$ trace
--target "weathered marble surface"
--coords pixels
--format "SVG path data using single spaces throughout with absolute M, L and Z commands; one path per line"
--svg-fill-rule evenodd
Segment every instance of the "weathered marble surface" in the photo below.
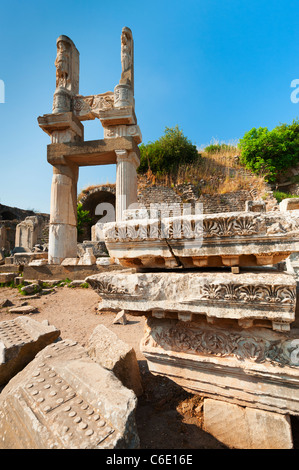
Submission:
M 205 399 L 203 408 L 204 422 L 204 430 L 212 435 L 218 440 L 226 445 L 230 448 L 239 449 L 293 449 L 293 441 L 290 416 L 262 410 L 240 406 L 218 400 Z
M 122 265 L 129 267 L 170 267 L 181 266 L 185 268 L 230 266 L 256 266 L 276 264 L 289 256 L 292 252 L 299 251 L 299 210 L 282 213 L 277 211 L 265 213 L 245 212 L 195 215 L 189 215 L 159 219 L 138 219 L 106 224 L 103 230 L 107 248 L 111 256 L 118 259 Z
M 27 317 L 17 317 L 17 319 L 0 322 L 0 386 L 6 383 L 33 359 L 38 352 L 56 340 L 60 336 L 60 331 L 53 326 L 46 325 Z
M 93 359 L 106 369 L 111 370 L 124 386 L 134 391 L 137 397 L 143 394 L 143 390 L 139 368 L 136 356 L 135 350 L 127 344 L 118 338 L 116 334 L 104 326 L 100 324 L 94 330 L 86 346 L 89 356 L 93 358 Z
M 0 449 L 93 449 L 138 448 L 139 442 L 135 420 L 136 397 L 132 391 L 124 387 L 112 372 L 105 369 L 89 357 L 85 349 L 71 340 L 63 340 L 49 346 L 39 353 L 31 363 L 8 383 L 0 394 Z
M 296 282 L 292 275 L 267 270 L 254 272 L 243 272 L 237 275 L 227 272 L 163 272 L 127 273 L 113 272 L 93 275 L 86 278 L 87 282 L 97 291 L 101 298 L 100 309 L 110 309 L 130 311 L 131 314 L 150 315 L 162 318 L 171 314 L 178 318 L 195 319 L 200 315 L 205 316 L 210 319 L 234 319 L 250 327 L 253 321 L 261 321 L 267 326 L 278 328 L 281 324 L 289 329 L 289 324 L 295 320 L 296 292 Z
M 225 324 L 210 326 L 206 321 L 185 323 L 175 320 L 148 318 L 146 332 L 141 344 L 141 349 L 148 362 L 149 368 L 153 374 L 165 375 L 186 389 L 204 396 L 221 400 L 240 405 L 286 414 L 299 415 L 299 330 L 295 329 L 288 333 L 278 333 L 262 328 L 252 328 L 245 330 Z

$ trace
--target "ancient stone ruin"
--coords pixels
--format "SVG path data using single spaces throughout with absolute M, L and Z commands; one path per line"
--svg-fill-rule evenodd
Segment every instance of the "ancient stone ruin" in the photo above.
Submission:
M 42 236 L 43 222 L 32 213 L 15 225 L 15 245 L 18 249 L 0 272 L 0 282 L 17 282 L 32 278 L 38 281 L 22 288 L 33 295 L 42 279 L 71 277 L 74 283 L 85 279 L 100 296 L 99 311 L 108 309 L 119 313 L 115 320 L 125 325 L 127 314 L 146 317 L 146 327 L 141 344 L 141 350 L 153 374 L 167 377 L 186 390 L 204 397 L 204 429 L 226 445 L 235 448 L 293 448 L 291 416 L 299 416 L 299 340 L 296 267 L 299 244 L 299 200 L 282 201 L 279 211 L 267 211 L 264 201 L 248 200 L 243 211 L 213 213 L 212 208 L 200 213 L 200 205 L 193 201 L 193 213 L 183 212 L 181 201 L 167 206 L 166 191 L 160 208 L 147 206 L 131 207 L 138 202 L 136 169 L 139 164 L 139 145 L 142 139 L 135 112 L 134 89 L 134 44 L 131 29 L 124 27 L 121 36 L 121 77 L 113 92 L 85 96 L 79 95 L 79 52 L 69 37 L 61 36 L 57 39 L 56 80 L 52 112 L 38 118 L 39 127 L 51 137 L 46 156 L 53 169 L 48 251 L 35 249 Z M 60 338 L 60 330 L 46 324 L 39 324 L 30 318 L 19 317 L 12 321 L 0 322 L 0 385 L 4 387 L 0 394 L 0 448 L 136 449 L 140 446 L 135 419 L 137 399 L 144 392 L 135 351 L 102 325 L 95 328 L 85 348 L 71 339 Z M 114 203 L 116 219 L 103 225 L 93 222 L 91 241 L 85 240 L 78 257 L 77 232 L 77 180 L 80 166 L 116 164 L 117 173 L 115 189 L 109 188 L 107 202 Z M 104 139 L 84 142 L 83 121 L 99 119 L 104 129 Z M 103 239 L 110 256 L 96 260 L 94 245 Z M 0 247 L 7 247 L 9 229 L 0 224 Z M 90 197 L 89 204 L 95 210 L 97 197 Z M 19 266 L 25 267 L 21 279 Z
M 107 247 L 111 256 L 117 258 L 123 266 L 136 268 L 132 273 L 111 272 L 94 275 L 86 279 L 101 297 L 99 309 L 108 308 L 147 318 L 147 325 L 141 348 L 152 373 L 166 376 L 187 390 L 205 397 L 204 408 L 204 429 L 229 446 L 239 448 L 293 448 L 290 415 L 299 416 L 299 330 L 296 323 L 296 281 L 293 275 L 273 267 L 299 249 L 299 211 L 257 212 L 253 211 L 207 215 L 197 214 L 164 218 L 153 212 L 156 218 L 145 217 L 144 211 L 136 211 L 135 218 L 128 210 L 128 220 L 107 224 L 104 228 Z M 237 427 L 241 433 L 234 433 Z
M 91 337 L 90 350 L 95 352 L 92 358 L 82 346 L 71 340 L 66 339 L 54 342 L 60 332 L 52 327 L 44 327 L 36 321 L 20 318 L 20 322 L 0 322 L 0 334 L 6 345 L 0 365 L 0 377 L 6 381 L 11 378 L 0 394 L 0 449 L 134 449 L 140 447 L 135 420 L 135 411 L 137 399 L 128 382 L 124 385 L 109 368 L 101 366 L 101 355 L 98 351 L 103 343 L 95 334 Z M 117 358 L 116 351 L 113 358 L 115 367 L 123 358 Z M 18 344 L 17 352 L 13 351 L 12 344 Z M 12 367 L 22 369 L 17 375 Z M 31 344 L 30 334 L 34 337 L 35 343 Z M 125 361 L 129 365 L 133 364 L 131 355 L 131 362 Z M 41 338 L 36 338 L 38 331 Z M 34 357 L 31 353 L 35 349 Z
M 73 42 L 66 36 L 61 36 L 57 39 L 56 76 L 56 88 L 53 101 L 53 113 L 38 117 L 39 126 L 51 137 L 51 143 L 47 149 L 47 158 L 53 169 L 51 197 L 48 264 L 60 264 L 64 258 L 77 258 L 77 181 L 80 166 L 116 164 L 116 219 L 120 220 L 124 210 L 137 201 L 137 178 L 136 169 L 139 165 L 140 158 L 138 145 L 142 139 L 135 112 L 134 87 L 134 44 L 131 30 L 124 26 L 121 36 L 121 63 L 122 69 L 120 81 L 112 91 L 96 95 L 83 96 L 79 94 L 79 53 Z M 84 128 L 81 121 L 99 119 L 104 129 L 104 140 L 84 141 Z

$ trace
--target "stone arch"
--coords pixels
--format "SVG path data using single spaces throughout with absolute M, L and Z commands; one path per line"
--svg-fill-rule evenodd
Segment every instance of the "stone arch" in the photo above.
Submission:
M 96 209 L 99 204 L 106 203 L 113 205 L 114 214 L 115 214 L 116 198 L 116 186 L 112 184 L 108 185 L 104 185 L 94 186 L 86 189 L 81 192 L 78 199 L 78 203 L 81 203 L 83 210 L 88 210 L 91 222 L 83 227 L 84 233 L 79 237 L 78 241 L 81 242 L 84 240 L 91 240 L 92 237 L 91 228 L 94 225 L 101 219 L 107 215 L 107 210 L 102 211 L 102 214 L 96 214 Z

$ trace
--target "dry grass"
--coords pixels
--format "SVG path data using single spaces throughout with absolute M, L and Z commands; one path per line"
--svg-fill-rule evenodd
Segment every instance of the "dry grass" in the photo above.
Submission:
M 139 182 L 140 189 L 144 186 L 161 185 L 172 187 L 190 183 L 199 189 L 201 194 L 223 194 L 243 190 L 250 190 L 255 189 L 261 194 L 265 193 L 265 183 L 263 177 L 255 175 L 241 165 L 238 158 L 239 152 L 237 147 L 237 143 L 228 143 L 229 148 L 211 153 L 206 152 L 204 148 L 199 150 L 199 156 L 198 161 L 188 165 L 181 165 L 175 174 L 157 175 L 153 174 L 150 169 L 145 175 L 140 175 Z M 77 200 L 79 200 L 87 193 L 100 185 L 91 185 L 81 190 Z M 108 182 L 102 186 L 115 186 Z M 219 144 L 214 139 L 210 144 Z
M 256 189 L 262 193 L 265 185 L 263 177 L 258 176 L 245 169 L 239 162 L 238 155 L 239 153 L 237 147 L 210 153 L 203 151 L 198 152 L 201 156 L 198 161 L 192 164 L 180 166 L 176 173 L 159 176 L 153 174 L 150 170 L 146 173 L 145 177 L 147 184 L 151 185 L 158 184 L 175 187 L 179 185 L 191 183 L 199 188 L 202 194 L 224 194 L 230 192 L 241 190 Z

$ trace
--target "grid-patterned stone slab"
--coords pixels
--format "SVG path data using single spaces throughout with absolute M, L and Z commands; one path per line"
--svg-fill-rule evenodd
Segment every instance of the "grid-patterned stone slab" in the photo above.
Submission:
M 0 322 L 0 385 L 6 384 L 9 380 L 32 360 L 38 352 L 56 340 L 60 336 L 60 331 L 53 326 L 50 326 L 27 317 L 17 317 L 17 319 Z
M 133 392 L 123 386 L 113 373 L 103 368 L 89 357 L 85 349 L 72 340 L 63 340 L 47 347 L 37 355 L 33 361 L 4 388 L 0 396 L 0 448 L 87 449 L 136 448 L 139 444 L 135 421 L 135 410 L 137 399 Z

